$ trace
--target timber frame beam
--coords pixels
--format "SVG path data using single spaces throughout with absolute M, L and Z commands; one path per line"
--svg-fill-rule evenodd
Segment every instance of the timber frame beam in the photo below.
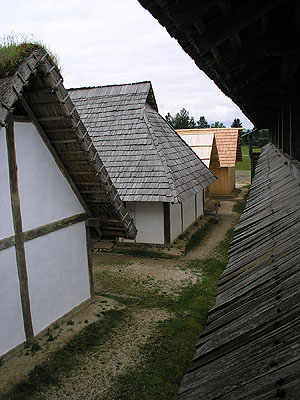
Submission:
M 15 234 L 15 246 L 17 267 L 19 279 L 21 303 L 26 341 L 29 344 L 33 342 L 34 338 L 34 334 L 31 314 L 27 272 L 23 232 L 22 227 L 22 223 L 20 201 L 18 185 L 18 180 L 15 144 L 14 125 L 11 113 L 8 118 L 6 131 L 7 151 L 8 155 L 9 175 L 11 199 L 11 203 L 13 222 Z

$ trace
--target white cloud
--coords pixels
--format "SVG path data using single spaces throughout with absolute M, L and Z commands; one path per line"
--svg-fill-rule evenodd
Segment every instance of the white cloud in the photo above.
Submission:
M 42 2 L 35 0 L 16 0 L 12 2 L 5 2 L 5 18 L 1 19 L 0 36 L 13 32 L 32 34 L 40 39 L 58 54 L 66 87 L 90 86 L 151 80 L 160 112 L 164 116 L 168 111 L 174 114 L 184 107 L 197 119 L 204 114 L 208 121 L 223 121 L 228 127 L 236 116 L 241 119 L 245 127 L 252 126 L 239 110 L 194 63 L 162 26 L 135 0 L 63 0 L 46 0 Z

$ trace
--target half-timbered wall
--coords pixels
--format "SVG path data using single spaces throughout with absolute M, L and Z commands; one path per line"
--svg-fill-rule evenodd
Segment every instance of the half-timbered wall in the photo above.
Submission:
M 166 244 L 164 232 L 164 223 L 166 223 L 166 219 L 164 215 L 163 202 L 128 202 L 125 206 L 133 219 L 138 232 L 137 236 L 135 241 L 119 239 L 125 242 L 133 243 Z M 169 217 L 170 241 L 175 240 L 177 236 L 183 233 L 199 216 L 203 215 L 203 194 L 202 191 L 197 194 L 192 196 L 182 203 L 170 204 Z
M 22 224 L 25 240 L 24 245 L 30 307 L 33 331 L 35 335 L 57 319 L 90 297 L 90 291 L 84 210 L 63 174 L 59 169 L 33 124 L 14 122 L 15 147 L 17 167 L 18 186 Z M 0 339 L 0 356 L 26 340 L 23 321 L 24 312 L 21 306 L 21 292 L 14 243 L 4 246 L 3 242 L 8 242 L 10 237 L 14 238 L 15 233 L 12 220 L 6 137 L 6 129 L 2 128 L 0 134 L 0 241 L 2 245 L 0 252 L 0 318 L 1 322 Z M 54 229 L 50 233 L 39 235 L 30 240 L 26 240 L 26 232 L 40 228 L 46 224 L 51 224 L 80 214 L 80 221 L 58 230 Z
M 76 196 L 55 162 L 52 156 L 46 147 L 33 124 L 29 123 L 15 123 L 15 138 L 18 169 L 19 190 L 20 198 L 23 228 L 25 231 L 36 227 L 84 212 L 84 211 Z

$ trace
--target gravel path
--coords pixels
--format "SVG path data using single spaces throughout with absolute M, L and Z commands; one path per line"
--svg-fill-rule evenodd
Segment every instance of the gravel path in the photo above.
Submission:
M 89 322 L 95 313 L 101 311 L 105 312 L 105 307 L 112 308 L 119 308 L 124 306 L 106 296 L 117 292 L 110 292 L 114 287 L 115 282 L 106 290 L 101 284 L 105 275 L 109 282 L 116 280 L 122 284 L 129 282 L 124 293 L 122 287 L 118 292 L 128 298 L 138 298 L 139 294 L 138 290 L 166 294 L 176 297 L 180 289 L 191 283 L 196 283 L 202 276 L 192 271 L 181 267 L 189 260 L 207 258 L 212 255 L 216 247 L 224 238 L 227 231 L 237 223 L 239 216 L 231 210 L 236 201 L 243 198 L 245 191 L 244 189 L 237 198 L 222 199 L 219 211 L 219 222 L 213 226 L 199 247 L 179 259 L 175 260 L 140 258 L 108 253 L 97 253 L 93 255 L 95 286 L 96 292 L 101 292 L 103 297 L 101 302 L 93 305 L 90 311 Z M 130 316 L 125 323 L 122 323 L 111 338 L 92 353 L 82 357 L 81 366 L 63 377 L 59 387 L 49 387 L 33 396 L 33 400 L 81 399 L 92 400 L 100 399 L 103 394 L 109 389 L 115 377 L 120 375 L 135 367 L 141 360 L 141 349 L 155 330 L 158 323 L 172 317 L 169 313 L 161 309 L 151 308 L 140 308 L 133 306 L 129 306 Z M 12 364 L 17 376 L 17 360 Z M 214 202 L 212 202 L 212 208 L 211 212 L 213 217 Z M 79 320 L 85 320 L 83 313 Z M 9 369 L 9 363 L 4 367 Z

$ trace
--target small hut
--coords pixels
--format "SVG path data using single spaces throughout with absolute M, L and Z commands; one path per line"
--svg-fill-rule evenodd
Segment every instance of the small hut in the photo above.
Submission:
M 91 234 L 113 239 L 116 235 L 134 239 L 136 231 L 132 221 L 121 200 L 69 96 L 62 83 L 62 78 L 56 66 L 44 50 L 32 46 L 17 65 L 0 79 L 0 289 L 0 357 L 26 340 L 30 344 L 36 335 L 56 320 L 89 299 L 93 294 L 92 268 L 90 260 Z
M 187 143 L 200 157 L 203 156 L 207 159 L 210 150 L 210 169 L 218 179 L 218 180 L 211 185 L 209 189 L 210 195 L 229 195 L 235 188 L 235 170 L 236 162 L 242 161 L 242 157 L 241 146 L 239 136 L 239 128 L 209 128 L 205 129 L 179 129 L 177 131 Z M 214 150 L 212 136 L 215 138 L 216 150 Z
M 95 146 L 124 202 L 128 211 L 132 217 L 138 230 L 136 242 L 163 245 L 168 244 L 187 229 L 197 218 L 203 214 L 203 190 L 216 180 L 214 176 L 205 165 L 181 138 L 159 114 L 150 81 L 130 84 L 117 85 L 88 88 L 70 89 L 69 94 L 86 126 Z

